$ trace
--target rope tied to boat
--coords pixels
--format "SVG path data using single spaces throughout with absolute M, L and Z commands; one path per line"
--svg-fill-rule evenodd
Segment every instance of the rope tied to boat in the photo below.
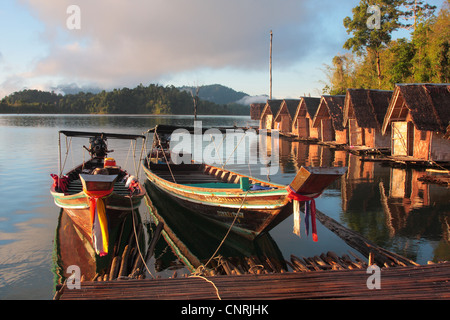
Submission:
M 221 300 L 220 294 L 218 289 L 213 282 L 209 280 L 201 275 L 206 273 L 206 267 L 215 257 L 217 253 L 227 238 L 238 217 L 241 210 L 245 202 L 247 196 L 250 191 L 251 190 L 247 190 L 244 197 L 242 202 L 236 214 L 235 215 L 234 219 L 227 232 L 223 239 L 219 245 L 216 250 L 206 264 L 202 265 L 199 266 L 196 270 L 190 277 L 195 277 L 200 278 L 212 284 L 216 291 L 216 294 L 219 300 Z
M 309 236 L 309 225 L 311 220 L 312 234 L 312 240 L 317 243 L 318 239 L 316 221 L 316 208 L 315 199 L 319 197 L 323 193 L 319 193 L 311 195 L 306 195 L 300 194 L 296 192 L 289 186 L 287 186 L 288 196 L 287 196 L 290 201 L 305 202 L 305 219 L 306 235 Z M 300 206 L 294 206 L 298 208 Z
M 135 218 L 135 214 L 133 204 L 133 199 L 132 201 L 133 195 L 131 192 L 129 196 L 127 196 L 130 200 L 130 205 L 132 217 L 134 234 L 139 255 L 147 271 L 153 279 L 155 279 L 148 266 L 140 248 L 139 242 L 139 238 L 137 234 Z

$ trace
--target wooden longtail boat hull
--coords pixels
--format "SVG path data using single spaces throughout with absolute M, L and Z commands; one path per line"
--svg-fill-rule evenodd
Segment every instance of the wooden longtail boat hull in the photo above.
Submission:
M 202 215 L 214 221 L 227 226 L 233 225 L 234 231 L 247 237 L 254 238 L 264 231 L 268 230 L 272 223 L 283 210 L 289 202 L 288 193 L 284 185 L 269 184 L 273 187 L 278 189 L 251 191 L 243 191 L 242 189 L 230 188 L 197 187 L 190 185 L 179 184 L 163 179 L 144 165 L 144 170 L 149 181 L 154 184 L 157 188 L 169 196 L 182 206 L 194 212 Z M 264 183 L 268 183 L 251 178 L 253 182 Z M 231 173 L 238 177 L 246 177 L 236 173 Z M 214 167 L 205 165 L 208 168 L 219 169 Z M 222 170 L 230 174 L 231 172 L 226 170 Z

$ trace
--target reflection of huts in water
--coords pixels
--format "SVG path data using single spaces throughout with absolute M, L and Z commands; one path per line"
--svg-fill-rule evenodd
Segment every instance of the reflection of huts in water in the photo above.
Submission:
M 313 120 L 313 127 L 318 129 L 319 140 L 323 142 L 332 142 L 338 144 L 347 144 L 347 129 L 343 125 L 343 110 L 346 96 L 340 95 L 338 96 L 322 96 L 321 101 Z
M 450 84 L 403 84 L 396 86 L 385 117 L 382 129 L 384 135 L 391 126 L 391 154 L 398 159 L 411 160 L 434 161 L 439 161 L 450 162 L 450 142 L 448 138 L 445 138 L 450 119 Z
M 274 129 L 276 129 L 283 133 L 291 133 L 293 120 L 300 101 L 299 99 L 286 99 L 282 101 L 282 102 L 278 112 L 274 118 Z
M 373 211 L 368 208 L 373 208 L 373 205 L 376 204 L 379 197 L 379 193 L 373 182 L 374 182 L 375 177 L 383 176 L 383 168 L 376 166 L 374 162 L 362 161 L 360 157 L 353 154 L 348 154 L 347 164 L 348 168 L 346 175 L 341 178 L 341 189 L 342 207 L 344 211 L 351 210 L 359 212 L 364 211 Z
M 292 142 L 293 155 L 297 165 L 297 172 L 301 166 L 310 167 L 316 167 L 320 166 L 321 160 L 321 150 L 322 146 L 315 144 L 310 144 L 297 141 Z
M 262 112 L 266 104 L 264 103 L 254 103 L 250 105 L 250 112 L 251 120 L 260 120 Z
M 396 168 L 390 168 L 390 183 L 385 185 L 382 181 L 379 185 L 382 208 L 386 215 L 386 224 L 392 236 L 399 232 L 408 233 L 412 236 L 419 237 L 428 231 L 434 228 L 442 228 L 444 238 L 448 239 L 449 211 L 445 203 L 449 195 L 448 189 L 440 186 L 431 185 L 420 181 L 423 172 L 415 170 L 408 170 Z M 410 220 L 422 221 L 419 223 L 414 223 Z M 444 205 L 435 205 L 439 203 Z
M 294 116 L 292 127 L 292 133 L 302 139 L 318 139 L 318 129 L 312 126 L 314 116 L 319 106 L 321 100 L 320 98 L 302 97 Z
M 260 123 L 260 129 L 267 129 L 269 130 L 274 129 L 274 117 L 277 115 L 283 101 L 284 100 L 268 100 L 261 114 Z
M 350 147 L 362 147 L 365 149 L 377 151 L 390 149 L 390 137 L 382 134 L 382 126 L 389 104 L 393 91 L 358 89 L 348 89 L 347 91 L 343 115 L 344 122 L 343 123 L 344 127 L 348 127 L 348 143 Z

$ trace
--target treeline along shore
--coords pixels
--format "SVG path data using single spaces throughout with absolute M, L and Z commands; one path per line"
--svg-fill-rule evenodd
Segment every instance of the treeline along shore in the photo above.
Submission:
M 133 89 L 125 88 L 108 91 L 102 91 L 98 93 L 82 92 L 75 94 L 59 94 L 52 92 L 26 89 L 12 94 L 3 98 L 0 102 L 0 113 L 10 113 L 19 114 L 32 113 L 55 114 L 194 114 L 194 104 L 192 95 L 173 86 L 163 86 L 152 84 L 145 86 L 141 84 Z M 248 115 L 251 107 L 238 104 L 221 104 L 199 99 L 196 112 L 200 115 Z

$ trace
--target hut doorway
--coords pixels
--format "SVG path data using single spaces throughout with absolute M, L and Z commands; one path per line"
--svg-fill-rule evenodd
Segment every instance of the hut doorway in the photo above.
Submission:
M 356 119 L 349 119 L 349 141 L 350 145 L 357 146 L 364 146 L 365 142 L 364 129 L 358 126 Z
M 324 142 L 327 141 L 334 141 L 335 137 L 334 136 L 334 131 L 331 119 L 322 119 L 321 121 L 319 133 L 320 133 L 320 140 Z
M 298 124 L 298 136 L 304 138 L 309 138 L 310 134 L 310 129 L 309 131 L 310 125 L 310 119 L 306 118 L 301 118 L 299 117 L 297 122 Z
M 414 146 L 414 124 L 411 122 L 407 122 L 399 121 L 397 122 L 392 122 L 392 154 L 399 156 L 413 156 Z

